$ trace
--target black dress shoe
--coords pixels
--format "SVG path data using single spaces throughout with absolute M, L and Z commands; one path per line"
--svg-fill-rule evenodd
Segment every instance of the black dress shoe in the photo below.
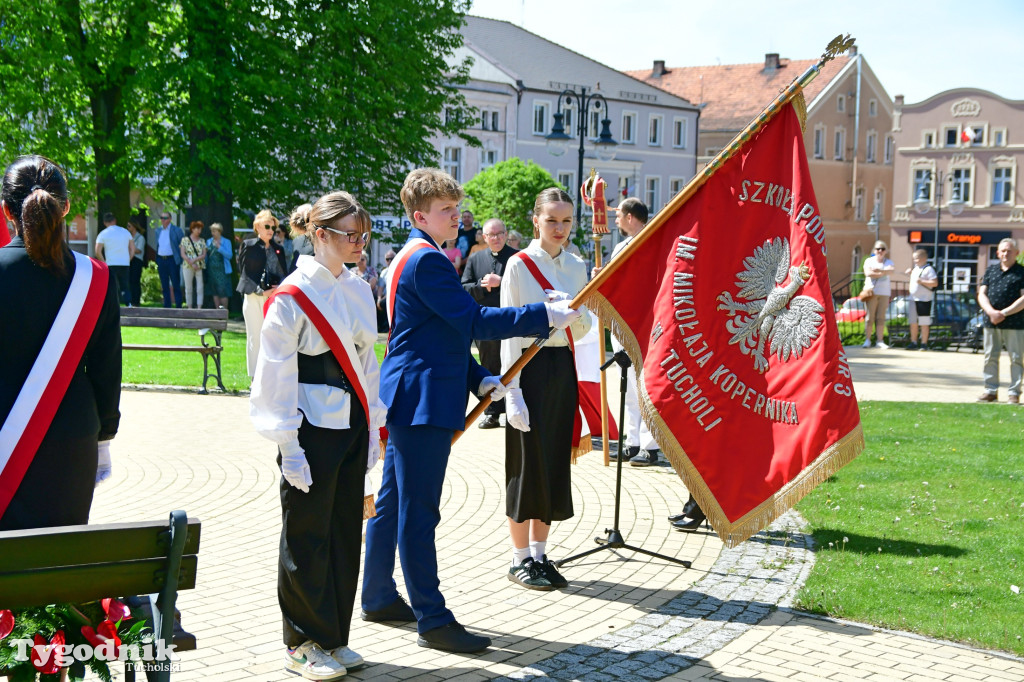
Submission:
M 672 524 L 675 529 L 685 532 L 692 532 L 701 526 L 699 525 L 709 518 L 700 508 L 695 506 L 688 516 Z
M 478 427 L 481 429 L 490 429 L 499 428 L 500 424 L 498 416 L 494 415 L 488 414 L 479 422 Z
M 419 635 L 417 643 L 422 647 L 458 653 L 472 653 L 484 650 L 491 645 L 491 641 L 488 637 L 472 634 L 466 631 L 464 627 L 457 622 L 453 621 L 443 626 L 429 630 Z
M 389 605 L 378 610 L 371 611 L 361 610 L 361 616 L 362 620 L 372 622 L 383 622 L 387 621 L 398 622 L 415 622 L 417 619 L 412 609 L 400 595 L 396 600 Z
M 682 520 L 688 516 L 688 512 L 684 509 L 681 513 L 673 515 L 667 517 L 670 523 L 675 523 Z

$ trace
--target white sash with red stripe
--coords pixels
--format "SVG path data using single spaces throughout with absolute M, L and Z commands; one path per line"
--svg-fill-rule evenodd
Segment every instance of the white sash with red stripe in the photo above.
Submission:
M 313 287 L 304 282 L 284 284 L 276 288 L 265 304 L 266 312 L 276 297 L 283 295 L 292 296 L 320 334 L 341 366 L 363 408 L 369 427 L 373 423 L 366 390 L 367 382 L 349 327 L 342 321 L 338 315 L 322 298 Z
M 109 272 L 106 265 L 75 252 L 75 270 L 68 291 L 41 349 L 0 431 L 0 517 L 2 517 L 29 467 L 65 394 L 94 329 L 107 291 Z

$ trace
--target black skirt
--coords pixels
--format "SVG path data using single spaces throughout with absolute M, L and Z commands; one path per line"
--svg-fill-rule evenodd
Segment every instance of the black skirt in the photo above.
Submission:
M 570 470 L 575 412 L 578 408 L 578 390 L 573 356 L 568 347 L 541 349 L 521 373 L 520 384 L 529 414 L 530 431 L 524 432 L 506 425 L 506 515 L 517 523 L 537 518 L 547 524 L 573 517 Z

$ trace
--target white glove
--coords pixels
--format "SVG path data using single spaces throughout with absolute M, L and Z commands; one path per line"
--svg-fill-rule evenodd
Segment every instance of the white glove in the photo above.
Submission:
M 553 303 L 545 303 L 549 324 L 556 329 L 564 329 L 581 317 L 582 313 L 580 310 L 575 310 L 570 307 L 570 301 L 565 300 L 561 300 Z
M 488 376 L 482 380 L 478 388 L 477 394 L 482 398 L 487 396 L 489 392 L 491 401 L 499 401 L 506 397 L 508 393 L 508 388 L 501 383 L 500 377 L 494 376 Z
M 572 301 L 572 296 L 568 295 L 567 293 L 552 289 L 544 289 L 549 302 L 568 301 Z
M 516 388 L 508 391 L 506 398 L 506 419 L 508 424 L 521 431 L 526 432 L 530 431 L 528 407 L 525 404 L 521 388 Z
M 112 474 L 112 463 L 109 448 L 110 440 L 98 441 L 98 463 L 95 480 L 96 485 L 110 478 Z
M 304 451 L 296 439 L 287 443 L 279 445 L 282 458 L 281 466 L 282 474 L 288 483 L 300 490 L 307 493 L 312 482 L 310 470 Z
M 370 429 L 369 436 L 369 441 L 366 473 L 368 474 L 373 469 L 380 458 L 380 429 Z

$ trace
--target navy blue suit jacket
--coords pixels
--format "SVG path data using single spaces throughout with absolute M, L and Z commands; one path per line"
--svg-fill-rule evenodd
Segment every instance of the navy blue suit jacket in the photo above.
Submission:
M 400 425 L 430 425 L 453 430 L 463 430 L 469 393 L 477 390 L 481 381 L 491 374 L 474 360 L 470 351 L 471 340 L 547 335 L 548 326 L 547 312 L 543 304 L 533 304 L 520 308 L 483 308 L 463 288 L 458 274 L 445 254 L 434 248 L 416 250 L 408 259 L 396 287 L 394 316 L 388 352 L 381 366 L 380 397 L 388 409 L 388 422 Z M 425 232 L 412 228 L 410 236 L 436 244 Z

